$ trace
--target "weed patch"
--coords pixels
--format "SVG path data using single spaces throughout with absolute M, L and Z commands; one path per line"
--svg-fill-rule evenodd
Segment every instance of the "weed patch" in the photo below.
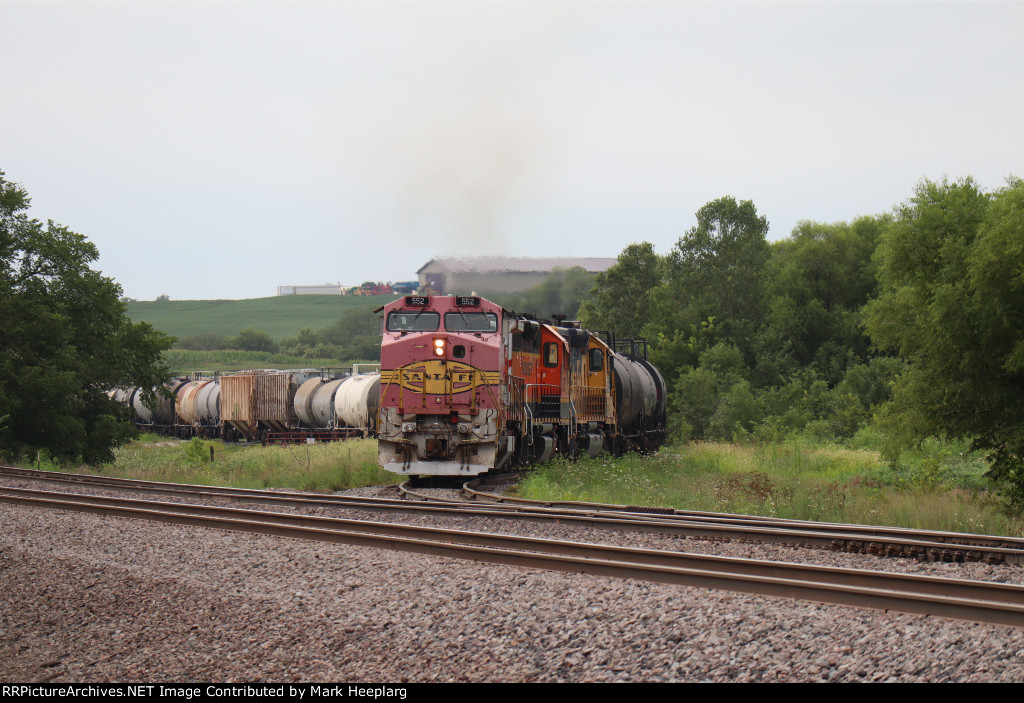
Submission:
M 308 445 L 286 446 L 234 445 L 195 439 L 188 441 L 172 440 L 154 435 L 143 435 L 140 439 L 116 450 L 114 463 L 96 467 L 81 467 L 74 470 L 79 472 L 154 481 L 260 489 L 275 488 L 330 492 L 361 486 L 396 483 L 394 474 L 381 470 L 377 463 L 377 444 L 375 440 L 359 439 Z M 46 466 L 51 469 L 66 470 L 66 467 Z
M 1024 536 L 1024 521 L 992 492 L 982 457 L 957 444 L 937 442 L 923 445 L 917 454 L 905 454 L 897 464 L 884 463 L 871 436 L 862 435 L 854 448 L 797 438 L 782 442 L 754 444 L 703 442 L 667 447 L 654 456 L 600 457 L 573 462 L 559 461 L 531 471 L 518 490 L 525 497 L 549 500 L 574 500 L 669 507 L 686 510 L 707 511 L 832 522 L 844 522 Z

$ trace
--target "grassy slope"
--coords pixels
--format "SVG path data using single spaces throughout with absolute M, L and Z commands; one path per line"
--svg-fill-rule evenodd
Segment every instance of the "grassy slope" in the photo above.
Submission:
M 385 471 L 377 465 L 377 441 L 367 439 L 359 439 L 310 445 L 265 447 L 258 445 L 236 445 L 198 440 L 187 442 L 151 435 L 145 435 L 138 440 L 115 451 L 115 463 L 97 467 L 81 467 L 73 470 L 79 472 L 156 481 L 262 489 L 275 487 L 326 492 L 366 485 L 376 485 L 396 482 L 396 475 Z M 209 462 L 209 448 L 214 447 L 215 462 Z M 42 464 L 41 468 L 65 470 L 55 465 Z
M 344 311 L 355 308 L 373 310 L 395 299 L 395 295 L 365 297 L 355 296 L 293 295 L 241 300 L 148 301 L 127 303 L 127 313 L 132 320 L 149 322 L 156 329 L 180 338 L 200 334 L 219 334 L 231 336 L 248 327 L 264 331 L 276 340 L 293 336 L 306 327 L 319 330 L 335 322 Z
M 963 447 L 936 444 L 905 456 L 893 467 L 882 461 L 877 451 L 791 442 L 782 444 L 746 445 L 706 442 L 664 448 L 655 456 L 630 455 L 615 460 L 605 455 L 572 463 L 557 461 L 532 471 L 518 489 L 525 497 L 550 500 L 585 500 L 620 504 L 669 506 L 683 509 L 747 514 L 789 518 L 1019 536 L 1024 535 L 1024 521 L 994 496 L 984 474 L 986 466 L 979 454 L 966 453 Z

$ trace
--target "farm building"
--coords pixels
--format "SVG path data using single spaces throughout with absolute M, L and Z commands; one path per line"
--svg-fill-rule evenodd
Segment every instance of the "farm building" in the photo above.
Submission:
M 581 267 L 592 274 L 605 271 L 617 262 L 617 258 L 537 258 L 515 257 L 479 257 L 469 258 L 445 257 L 432 259 L 417 271 L 421 291 L 428 290 L 438 293 L 469 293 L 474 291 L 496 293 L 516 293 L 525 291 L 542 283 L 554 270 Z

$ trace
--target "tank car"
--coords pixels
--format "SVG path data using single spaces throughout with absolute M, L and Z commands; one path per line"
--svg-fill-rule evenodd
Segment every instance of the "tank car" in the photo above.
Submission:
M 108 394 L 110 398 L 131 408 L 135 415 L 135 425 L 144 431 L 175 436 L 184 436 L 185 429 L 178 413 L 178 406 L 183 391 L 189 383 L 189 378 L 178 377 L 170 379 L 162 387 L 152 389 L 152 397 L 147 402 L 145 389 L 139 388 L 125 389 L 121 388 L 113 389 Z
M 617 421 L 616 453 L 629 448 L 641 451 L 652 451 L 665 442 L 667 389 L 664 379 L 658 370 L 647 360 L 646 343 L 630 339 L 614 344 L 620 350 L 612 353 L 612 363 Z
M 375 436 L 379 387 L 379 376 L 377 364 L 356 365 L 350 370 L 250 370 L 221 375 L 171 379 L 164 387 L 165 393 L 157 389 L 155 400 L 145 403 L 143 389 L 113 389 L 109 397 L 134 409 L 137 425 L 141 430 L 180 437 L 224 437 L 226 441 L 240 440 L 279 443 Z
M 294 406 L 299 422 L 297 426 L 299 430 L 332 431 L 336 438 L 358 436 L 373 436 L 376 431 L 377 406 L 380 388 L 378 365 L 354 365 L 352 371 L 341 377 L 326 375 L 309 379 L 295 393 Z M 367 371 L 366 366 L 372 366 L 374 371 Z
M 218 379 L 201 378 L 190 381 L 180 388 L 176 397 L 177 414 L 187 435 L 209 438 L 220 436 L 220 415 L 219 408 L 220 384 Z

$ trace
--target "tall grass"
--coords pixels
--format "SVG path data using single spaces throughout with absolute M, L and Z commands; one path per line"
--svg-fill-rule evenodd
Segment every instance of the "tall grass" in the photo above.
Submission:
M 154 435 L 145 435 L 138 440 L 118 449 L 113 463 L 94 468 L 84 467 L 76 471 L 144 480 L 263 489 L 274 488 L 329 492 L 361 486 L 395 483 L 394 475 L 379 468 L 377 461 L 377 444 L 375 440 L 362 439 L 288 446 L 232 445 L 195 439 L 188 441 L 171 440 Z M 214 461 L 210 461 L 210 447 L 214 449 Z
M 955 444 L 932 443 L 892 466 L 882 461 L 876 450 L 797 442 L 750 445 L 705 442 L 667 448 L 653 456 L 601 457 L 570 462 L 561 461 L 533 470 L 519 488 L 521 496 L 550 500 L 579 500 L 625 504 L 642 504 L 700 511 L 733 513 L 832 522 L 845 522 L 1024 536 L 1024 520 L 1009 511 L 983 475 L 986 467 L 982 458 Z

